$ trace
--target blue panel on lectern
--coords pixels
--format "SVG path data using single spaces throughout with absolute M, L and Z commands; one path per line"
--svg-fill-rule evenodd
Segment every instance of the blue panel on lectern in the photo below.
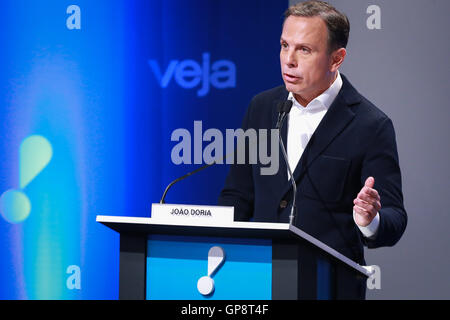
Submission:
M 146 297 L 150 300 L 161 300 L 172 299 L 176 300 L 189 299 L 244 299 L 267 300 L 271 299 L 272 275 L 272 246 L 270 240 L 240 239 L 197 237 L 151 236 L 148 241 L 147 266 L 147 288 Z M 214 281 L 214 290 L 210 295 L 204 296 L 197 290 L 197 283 L 200 278 L 208 274 L 208 251 L 215 246 L 220 246 L 225 252 L 225 261 L 211 277 Z

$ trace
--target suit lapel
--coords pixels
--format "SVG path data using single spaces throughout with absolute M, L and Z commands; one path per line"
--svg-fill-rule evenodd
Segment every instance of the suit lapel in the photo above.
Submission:
M 345 128 L 353 119 L 355 115 L 343 100 L 341 95 L 338 95 L 312 136 L 307 146 L 304 151 L 294 174 L 296 180 L 300 178 L 302 172 L 311 165 L 311 164 L 326 148 Z
M 355 115 L 349 106 L 359 103 L 361 101 L 361 97 L 344 76 L 341 74 L 343 81 L 343 86 L 340 92 L 315 131 L 307 145 L 298 164 L 293 173 L 297 184 L 299 184 L 303 177 L 306 170 L 338 135 L 342 132 L 353 119 Z M 283 195 L 287 193 L 291 187 L 290 184 L 285 184 Z M 284 163 L 284 171 L 288 170 L 283 160 L 280 164 L 280 170 L 282 167 L 281 163 Z M 287 177 L 286 173 L 281 172 L 281 176 Z M 283 140 L 286 141 L 287 132 Z

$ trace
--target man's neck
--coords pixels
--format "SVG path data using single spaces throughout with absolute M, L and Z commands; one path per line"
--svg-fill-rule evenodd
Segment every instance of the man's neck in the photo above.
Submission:
M 302 106 L 306 108 L 310 102 L 319 96 L 323 93 L 329 88 L 331 87 L 331 86 L 337 78 L 338 74 L 338 71 L 335 72 L 330 74 L 329 80 L 328 80 L 326 86 L 325 84 L 324 88 L 313 94 L 308 97 L 304 97 L 294 93 L 293 94 L 297 102 Z

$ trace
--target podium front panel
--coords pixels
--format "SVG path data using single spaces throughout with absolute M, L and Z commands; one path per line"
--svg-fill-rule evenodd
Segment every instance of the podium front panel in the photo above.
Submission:
M 364 299 L 366 279 L 371 273 L 363 267 L 294 226 L 283 224 L 244 222 L 235 222 L 231 225 L 217 226 L 163 225 L 146 218 L 98 216 L 97 221 L 120 233 L 119 299 L 221 299 L 225 300 L 306 299 Z M 202 285 L 198 288 L 198 280 L 208 276 L 208 256 L 211 249 L 217 258 L 216 246 L 225 251 L 225 262 L 209 276 L 214 282 L 214 291 L 209 291 Z M 201 284 L 210 284 L 209 278 L 205 280 Z
M 146 298 L 150 300 L 163 300 L 167 299 L 184 300 L 210 299 L 233 300 L 262 300 L 271 299 L 272 283 L 272 240 L 201 237 L 156 235 L 150 235 L 147 244 Z M 200 278 L 208 276 L 208 254 L 210 249 L 216 246 L 223 248 L 226 257 L 223 262 L 210 276 L 214 283 L 214 289 L 210 294 L 204 295 L 199 292 L 197 285 Z M 211 262 L 215 259 L 211 257 Z

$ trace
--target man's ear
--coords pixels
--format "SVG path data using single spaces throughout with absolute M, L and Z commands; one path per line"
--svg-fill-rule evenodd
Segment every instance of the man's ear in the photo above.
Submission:
M 331 60 L 330 71 L 332 72 L 336 72 L 340 67 L 344 61 L 346 56 L 346 49 L 344 48 L 340 48 L 331 53 Z

